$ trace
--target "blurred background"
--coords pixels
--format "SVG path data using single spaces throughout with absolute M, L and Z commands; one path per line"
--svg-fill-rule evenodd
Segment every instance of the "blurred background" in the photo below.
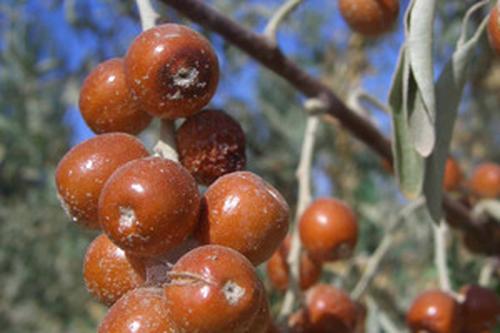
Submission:
M 86 247 L 95 235 L 71 224 L 58 203 L 54 183 L 54 171 L 57 163 L 71 146 L 94 135 L 81 119 L 78 109 L 79 88 L 89 71 L 103 60 L 124 55 L 129 44 L 140 31 L 138 11 L 133 0 L 0 0 L 0 327 L 2 332 L 94 332 L 106 309 L 92 300 L 85 290 L 81 268 Z M 297 183 L 295 177 L 306 118 L 301 106 L 304 99 L 288 85 L 209 31 L 205 31 L 189 22 L 184 22 L 208 35 L 216 48 L 221 64 L 221 81 L 212 105 L 226 110 L 241 122 L 248 137 L 248 168 L 271 182 L 284 194 L 293 209 L 297 194 Z M 385 103 L 399 48 L 404 38 L 401 19 L 408 1 L 403 0 L 400 18 L 393 32 L 379 39 L 371 40 L 352 34 L 338 13 L 336 1 L 309 0 L 279 29 L 279 42 L 286 54 L 329 85 L 347 102 L 355 94 L 366 92 Z M 323 278 L 349 290 L 355 285 L 363 265 L 379 243 L 389 219 L 405 205 L 392 176 L 383 169 L 380 159 L 353 138 L 334 122 L 322 122 L 319 129 L 313 169 L 314 196 L 334 196 L 349 201 L 360 218 L 361 236 L 354 259 L 327 267 Z M 384 313 L 402 330 L 406 310 L 415 295 L 424 289 L 436 286 L 436 273 L 433 263 L 431 222 L 423 210 L 415 210 L 396 233 L 395 241 L 369 291 L 376 301 L 376 310 Z M 500 162 L 500 62 L 494 59 L 485 37 L 476 51 L 451 151 L 467 175 L 478 162 L 489 161 Z M 476 1 L 440 1 L 436 30 L 436 70 L 437 74 L 453 50 L 466 9 Z M 254 31 L 262 31 L 267 21 L 282 1 L 276 0 L 213 0 L 209 3 Z M 461 242 L 462 234 L 452 234 L 449 262 L 453 287 L 458 290 L 463 284 L 476 282 L 486 258 L 471 253 Z M 367 103 L 357 108 L 389 136 L 391 131 L 389 115 Z M 158 123 L 140 136 L 151 149 L 157 136 Z M 183 21 L 171 9 L 162 8 L 165 21 Z M 500 290 L 498 275 L 491 286 Z M 384 332 L 373 323 L 373 332 Z M 477 16 L 476 26 L 486 13 Z

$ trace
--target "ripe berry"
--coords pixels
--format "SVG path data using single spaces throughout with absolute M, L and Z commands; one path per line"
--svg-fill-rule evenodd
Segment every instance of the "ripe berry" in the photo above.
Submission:
M 443 186 L 446 191 L 454 191 L 459 187 L 463 177 L 462 171 L 459 165 L 455 159 L 450 157 L 446 161 L 444 177 L 443 182 Z
M 461 328 L 461 315 L 459 305 L 452 296 L 442 291 L 436 290 L 432 290 L 423 293 L 413 302 L 407 314 L 407 323 L 411 331 L 416 333 L 423 331 L 434 333 L 459 333 Z
M 225 175 L 221 177 L 209 187 L 204 196 L 202 213 L 199 230 L 197 232 L 198 239 L 205 244 L 216 244 L 226 246 L 235 249 L 247 257 L 255 266 L 269 259 L 285 237 L 288 229 L 289 208 L 285 200 L 277 190 L 258 176 L 250 172 L 242 171 Z
M 187 168 L 200 184 L 209 185 L 222 175 L 244 169 L 246 163 L 245 146 L 245 135 L 240 125 L 232 118 L 223 111 L 215 110 L 207 110 L 188 118 L 177 131 L 176 136 L 176 142 L 180 160 L 183 165 Z
M 305 211 L 299 221 L 299 230 L 302 243 L 311 256 L 314 260 L 328 261 L 345 258 L 351 255 L 357 242 L 358 228 L 356 218 L 351 209 L 344 202 L 331 198 L 321 198 L 314 201 Z
M 306 295 L 306 302 L 307 332 L 322 333 L 334 332 L 339 333 L 352 333 L 356 327 L 357 319 L 357 309 L 355 304 L 345 292 L 330 285 L 323 284 L 319 284 L 309 289 Z
M 190 116 L 200 111 L 211 99 L 215 92 L 219 77 L 219 68 L 217 57 L 209 41 L 198 33 L 184 26 L 175 24 L 164 24 L 145 31 L 136 38 L 130 47 L 125 58 L 125 70 L 128 84 L 137 96 L 147 112 L 158 117 L 172 119 Z
M 137 134 L 146 128 L 152 120 L 151 116 L 142 110 L 137 100 L 133 95 L 126 82 L 124 70 L 124 63 L 122 58 L 115 58 L 104 62 L 97 66 L 89 75 L 84 82 L 80 94 L 79 105 L 81 113 L 86 123 L 95 133 L 122 132 L 133 134 Z
M 369 36 L 376 36 L 384 33 L 390 30 L 397 19 L 399 11 L 399 0 L 339 0 L 339 8 L 343 17 L 351 28 L 352 29 L 361 34 Z
M 500 318 L 500 300 L 498 296 L 494 291 L 475 285 L 472 285 L 462 288 L 461 292 L 465 299 L 462 304 L 463 314 L 463 321 L 464 325 L 462 333 L 486 332 L 494 329 L 499 324 Z
M 192 232 L 195 226 L 199 215 L 200 197 L 195 181 L 188 171 L 178 163 L 157 157 L 151 157 L 133 161 L 118 169 L 107 182 L 104 187 L 99 202 L 99 220 L 103 229 L 113 242 L 126 251 L 135 255 L 148 257 L 161 255 L 181 244 Z
M 500 167 L 498 164 L 490 163 L 485 163 L 480 165 L 474 170 L 470 183 L 471 190 L 478 196 L 482 198 L 497 198 L 500 194 Z
M 140 267 L 140 271 L 136 270 L 137 266 L 132 264 L 128 259 L 125 252 L 112 243 L 106 235 L 101 234 L 89 246 L 85 255 L 83 271 L 85 283 L 89 292 L 101 302 L 109 306 L 116 302 L 122 296 L 130 290 L 140 287 L 144 282 L 145 273 L 144 267 Z
M 72 148 L 59 163 L 56 170 L 55 177 L 58 194 L 64 208 L 73 221 L 80 225 L 95 229 L 99 228 L 97 212 L 98 208 L 98 200 L 103 186 L 106 181 L 116 169 L 129 161 L 150 155 L 139 140 L 132 136 L 120 133 L 112 133 L 96 136 Z
M 289 278 L 289 266 L 287 262 L 287 258 L 289 253 L 291 242 L 291 238 L 287 236 L 279 249 L 275 252 L 266 264 L 267 274 L 274 288 L 280 291 L 284 291 L 288 288 Z M 321 274 L 322 265 L 319 262 L 312 260 L 306 252 L 302 252 L 300 258 L 300 279 L 299 283 L 302 290 L 306 290 L 317 282 Z
M 140 288 L 129 292 L 112 306 L 103 320 L 98 330 L 98 333 L 134 333 L 138 332 L 145 333 L 178 333 L 179 331 L 174 325 L 171 320 L 168 312 L 167 301 L 163 295 L 162 289 L 158 288 Z
M 493 50 L 497 55 L 500 54 L 500 24 L 499 9 L 496 4 L 492 9 L 489 17 L 488 26 L 488 36 L 490 45 Z
M 250 328 L 255 327 L 255 322 L 262 310 L 262 303 L 265 296 L 264 288 L 258 277 L 252 264 L 241 254 L 229 248 L 216 245 L 207 245 L 195 249 L 184 256 L 173 266 L 169 276 L 172 280 L 164 288 L 165 295 L 169 303 L 169 309 L 171 317 L 180 330 L 185 332 L 228 333 L 250 332 Z

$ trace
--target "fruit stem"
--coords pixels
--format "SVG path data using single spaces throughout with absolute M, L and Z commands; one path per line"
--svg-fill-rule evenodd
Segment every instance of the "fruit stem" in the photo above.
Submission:
M 154 0 L 136 0 L 136 2 L 141 21 L 142 30 L 146 30 L 151 28 L 155 26 L 157 21 L 160 17 L 157 9 L 158 3 Z
M 447 263 L 447 242 L 448 228 L 445 222 L 441 221 L 439 225 L 433 224 L 434 238 L 434 242 L 435 264 L 438 272 L 439 284 L 441 289 L 446 292 L 451 292 L 451 286 L 449 277 L 449 273 Z
M 154 150 L 156 154 L 164 158 L 169 159 L 174 161 L 178 161 L 178 154 L 176 150 L 175 135 L 175 123 L 173 120 L 163 119 L 161 122 L 160 134 L 160 138 L 153 150 Z
M 307 122 L 304 136 L 299 164 L 296 172 L 296 176 L 299 183 L 297 208 L 292 232 L 291 247 L 287 259 L 290 269 L 289 287 L 286 293 L 280 312 L 280 318 L 286 318 L 292 313 L 295 300 L 301 301 L 301 292 L 299 284 L 300 272 L 300 262 L 301 244 L 298 229 L 298 223 L 301 216 L 311 200 L 311 172 L 315 139 L 317 130 L 319 123 L 319 118 L 316 116 L 309 116 Z

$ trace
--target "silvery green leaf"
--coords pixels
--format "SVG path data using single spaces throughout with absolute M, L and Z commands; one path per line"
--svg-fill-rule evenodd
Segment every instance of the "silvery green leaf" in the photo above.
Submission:
M 432 51 L 433 45 L 433 26 L 435 15 L 436 0 L 419 0 L 414 2 L 409 15 L 409 24 L 407 34 L 407 43 L 408 53 L 411 71 L 418 89 L 418 96 L 415 104 L 415 108 L 409 110 L 409 123 L 416 150 L 424 157 L 428 156 L 432 153 L 435 143 L 435 131 L 434 133 L 436 106 L 434 82 L 433 61 Z
M 439 111 L 436 115 L 436 146 L 434 152 L 427 158 L 425 168 L 424 194 L 427 200 L 427 205 L 430 213 L 435 222 L 438 224 L 442 216 L 442 186 L 445 164 L 448 157 L 453 130 L 458 111 L 458 107 L 461 99 L 466 79 L 467 64 L 478 41 L 481 35 L 485 30 L 488 18 L 485 18 L 471 39 L 464 43 L 460 43 L 450 59 L 441 73 L 436 86 L 436 104 Z

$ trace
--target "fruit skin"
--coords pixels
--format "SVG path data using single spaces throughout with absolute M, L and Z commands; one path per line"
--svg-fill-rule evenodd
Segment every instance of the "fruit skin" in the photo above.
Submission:
M 98 333 L 134 333 L 138 332 L 145 333 L 176 333 L 180 332 L 173 323 L 168 313 L 167 300 L 165 299 L 161 288 L 140 288 L 131 291 L 115 303 L 110 309 L 99 327 Z
M 455 159 L 451 157 L 447 159 L 445 166 L 445 170 L 443 182 L 443 186 L 446 191 L 454 191 L 458 189 L 461 183 L 463 178 L 463 174 L 461 169 L 459 165 Z
M 321 261 L 330 261 L 345 258 L 351 255 L 356 245 L 358 234 L 358 227 L 356 217 L 350 208 L 342 201 L 331 198 L 319 198 L 313 202 L 307 207 L 299 221 L 299 232 L 302 243 L 304 247 L 313 259 Z
M 106 235 L 101 234 L 91 243 L 87 250 L 84 260 L 83 273 L 85 283 L 89 292 L 101 302 L 109 306 L 116 302 L 122 296 L 131 290 L 139 287 L 144 284 L 145 272 L 145 267 L 137 267 L 137 262 L 131 263 L 126 256 L 125 252 L 112 243 Z
M 216 245 L 207 245 L 196 248 L 184 256 L 173 266 L 169 276 L 172 280 L 164 288 L 164 294 L 169 303 L 169 311 L 174 322 L 181 331 L 211 333 L 230 333 L 250 332 L 250 328 L 255 328 L 255 320 L 261 318 L 262 304 L 266 296 L 263 285 L 258 278 L 255 269 L 249 261 L 239 253 L 229 248 Z
M 361 34 L 369 36 L 375 36 L 383 34 L 391 29 L 398 17 L 400 4 L 399 5 L 399 0 L 339 0 L 339 10 L 351 29 Z
M 145 111 L 156 117 L 172 119 L 190 116 L 200 111 L 211 99 L 215 92 L 219 78 L 219 67 L 217 57 L 209 41 L 198 33 L 188 27 L 176 24 L 163 24 L 144 31 L 133 41 L 125 57 L 125 71 L 128 83 L 131 88 L 138 98 Z
M 222 175 L 237 171 L 243 170 L 246 164 L 245 145 L 245 135 L 240 125 L 234 119 L 224 112 L 220 110 L 209 109 L 188 118 L 176 132 L 176 143 L 181 163 L 186 167 L 200 184 L 209 185 Z
M 475 285 L 470 285 L 461 289 L 461 293 L 465 299 L 462 305 L 464 326 L 461 333 L 469 333 L 486 332 L 495 328 L 499 324 L 500 312 L 500 299 L 496 293 L 492 290 Z
M 423 293 L 415 299 L 407 314 L 407 324 L 411 331 L 416 333 L 425 330 L 431 333 L 459 333 L 462 327 L 460 306 L 453 297 L 445 292 L 438 290 L 431 290 Z
M 470 181 L 470 188 L 478 197 L 483 198 L 497 198 L 500 194 L 500 165 L 493 163 L 483 163 L 477 167 L 474 171 Z
M 101 191 L 106 181 L 118 167 L 132 160 L 148 156 L 148 152 L 139 140 L 130 135 L 122 133 L 110 133 L 97 136 L 75 146 L 61 159 L 56 169 L 55 178 L 58 195 L 65 210 L 74 222 L 82 226 L 94 229 L 99 229 L 98 216 L 98 202 Z
M 307 291 L 306 298 L 306 308 L 307 328 L 306 332 L 317 333 L 326 333 L 330 332 L 341 333 L 352 333 L 356 327 L 358 314 L 356 305 L 345 292 L 333 286 L 325 284 L 318 284 Z
M 226 246 L 235 249 L 244 255 L 256 266 L 269 259 L 280 245 L 288 230 L 289 208 L 285 200 L 277 190 L 258 176 L 250 172 L 240 171 L 222 176 L 209 187 L 204 196 L 199 228 L 195 234 L 202 244 L 216 244 Z
M 267 275 L 269 278 L 274 288 L 280 291 L 284 291 L 288 288 L 289 280 L 289 267 L 287 260 L 291 244 L 291 237 L 287 236 L 280 247 L 272 256 L 266 264 Z M 322 264 L 312 259 L 306 252 L 302 252 L 300 258 L 300 272 L 299 285 L 302 290 L 306 290 L 317 282 L 321 276 Z
M 105 184 L 99 202 L 99 220 L 103 229 L 111 240 L 121 248 L 134 255 L 148 257 L 162 255 L 176 247 L 188 238 L 193 231 L 198 220 L 200 204 L 200 197 L 195 180 L 183 166 L 178 163 L 158 157 L 150 157 L 133 161 L 119 168 Z
M 493 7 L 490 13 L 487 30 L 488 32 L 488 37 L 490 45 L 496 55 L 500 55 L 500 27 L 499 14 L 499 10 L 498 6 L 493 6 Z
M 127 84 L 124 71 L 124 62 L 122 58 L 113 58 L 98 65 L 86 78 L 80 92 L 79 105 L 80 111 L 86 123 L 95 133 L 99 134 L 113 132 L 125 132 L 131 134 L 138 134 L 150 124 L 152 117 L 141 109 L 140 105 Z

